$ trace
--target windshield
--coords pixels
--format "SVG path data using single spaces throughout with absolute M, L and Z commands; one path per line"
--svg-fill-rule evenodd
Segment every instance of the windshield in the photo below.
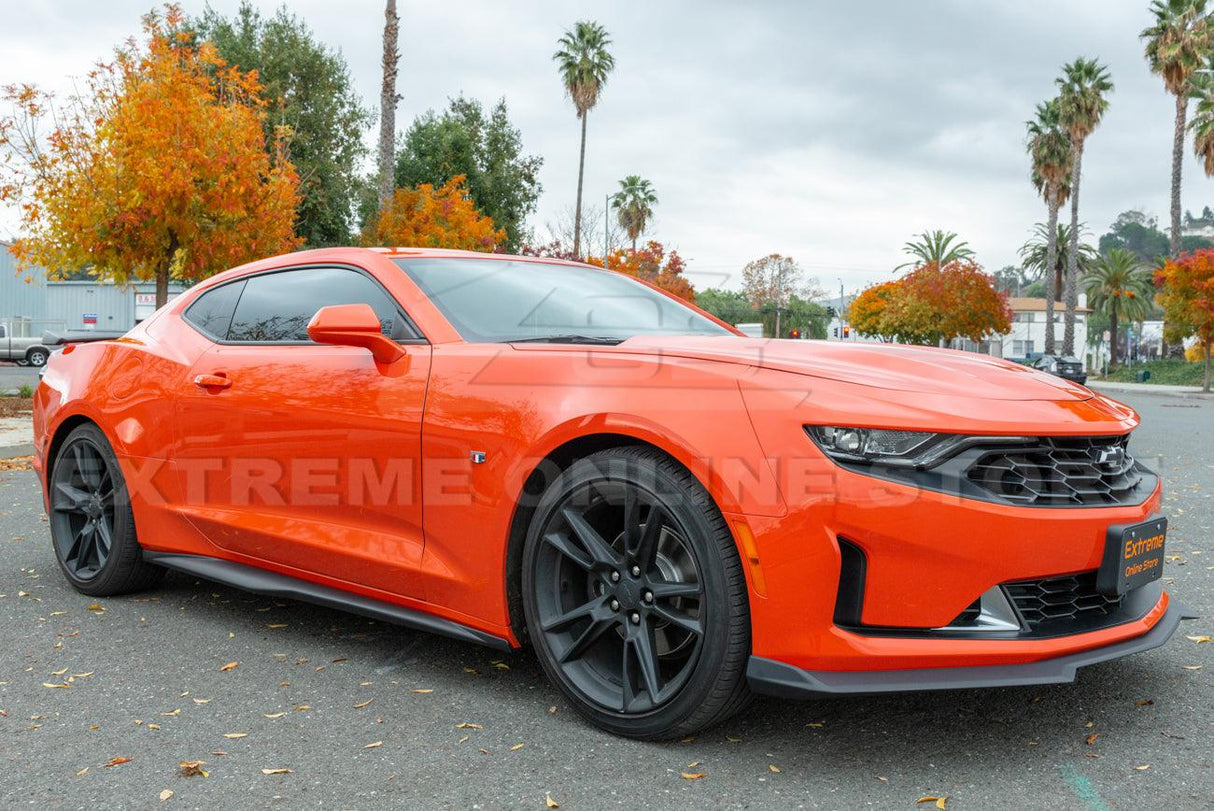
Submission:
M 564 265 L 520 261 L 453 258 L 394 259 L 432 301 L 467 342 L 508 342 L 513 341 L 618 342 L 636 335 L 729 335 L 733 334 L 697 312 L 627 276 L 610 271 Z

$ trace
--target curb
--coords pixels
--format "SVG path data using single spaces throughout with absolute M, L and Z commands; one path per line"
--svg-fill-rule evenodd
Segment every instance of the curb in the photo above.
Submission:
M 1088 381 L 1087 388 L 1113 393 L 1126 393 L 1145 394 L 1155 396 L 1209 401 L 1214 400 L 1214 393 L 1204 393 L 1195 388 L 1149 384 L 1135 384 L 1094 381 Z

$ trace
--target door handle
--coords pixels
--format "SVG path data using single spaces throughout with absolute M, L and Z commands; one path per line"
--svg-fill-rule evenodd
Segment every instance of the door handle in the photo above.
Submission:
M 227 388 L 231 386 L 232 381 L 222 374 L 200 374 L 195 377 L 193 382 L 197 386 L 204 389 L 216 389 Z

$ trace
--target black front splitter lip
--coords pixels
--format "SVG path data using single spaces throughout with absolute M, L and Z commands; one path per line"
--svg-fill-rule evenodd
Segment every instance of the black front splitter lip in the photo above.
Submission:
M 1078 668 L 1149 650 L 1164 645 L 1182 620 L 1196 618 L 1198 614 L 1173 600 L 1163 616 L 1149 631 L 1136 637 L 1101 647 L 1034 662 L 1016 664 L 873 671 L 810 671 L 763 657 L 751 656 L 746 670 L 750 688 L 758 693 L 785 698 L 809 698 L 844 695 L 855 695 L 1054 684 L 1074 682 Z

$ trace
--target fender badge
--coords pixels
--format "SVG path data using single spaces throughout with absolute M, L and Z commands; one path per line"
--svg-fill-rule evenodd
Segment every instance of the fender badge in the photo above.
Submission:
M 471 451 L 470 454 L 471 462 L 474 464 L 480 464 L 485 462 L 487 458 L 486 452 L 481 451 Z

